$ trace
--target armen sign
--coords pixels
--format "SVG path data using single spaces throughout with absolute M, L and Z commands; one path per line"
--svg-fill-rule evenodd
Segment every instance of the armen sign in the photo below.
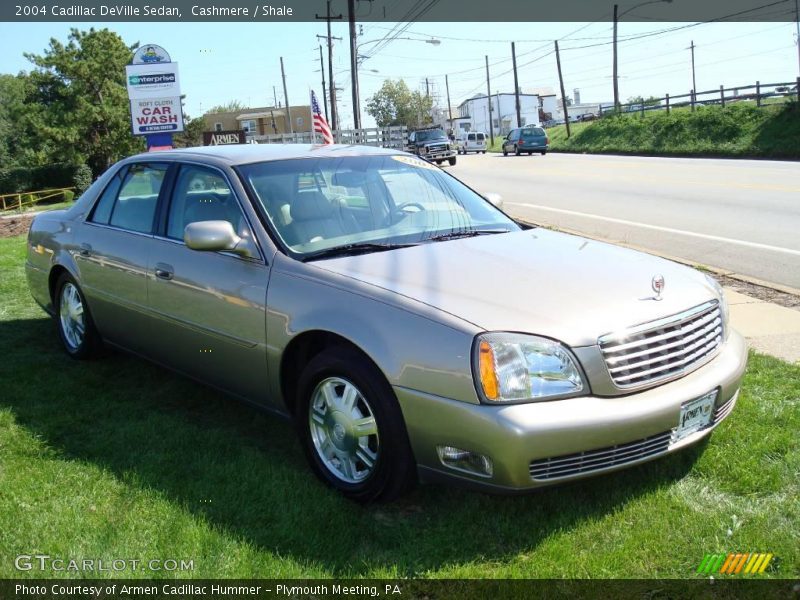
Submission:
M 215 145 L 246 144 L 246 136 L 244 130 L 227 130 L 223 131 L 203 132 L 203 142 L 204 146 Z

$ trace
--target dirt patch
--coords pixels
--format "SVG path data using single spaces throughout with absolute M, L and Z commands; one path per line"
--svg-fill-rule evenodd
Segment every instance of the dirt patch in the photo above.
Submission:
M 745 295 L 764 301 L 769 302 L 790 308 L 800 308 L 800 296 L 748 282 L 735 278 L 716 274 L 712 276 L 719 281 L 723 286 Z
M 0 219 L 0 238 L 5 237 L 11 237 L 24 234 L 27 234 L 32 220 L 35 214 L 20 214 L 22 215 L 5 216 Z

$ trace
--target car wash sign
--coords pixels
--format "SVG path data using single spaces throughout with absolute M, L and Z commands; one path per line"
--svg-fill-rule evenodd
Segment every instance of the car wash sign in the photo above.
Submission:
M 183 131 L 183 122 L 180 97 L 174 97 L 131 100 L 131 111 L 132 127 L 134 135 L 141 135 L 166 132 L 171 133 Z
M 169 54 L 160 46 L 151 44 L 141 46 L 134 55 L 132 64 L 126 66 L 126 82 L 131 108 L 132 131 L 134 135 L 144 135 L 182 132 L 184 130 L 183 121 L 178 64 L 171 61 Z

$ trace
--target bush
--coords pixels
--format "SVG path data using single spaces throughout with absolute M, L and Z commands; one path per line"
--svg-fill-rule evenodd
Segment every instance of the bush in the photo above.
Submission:
M 72 190 L 66 190 L 62 193 L 63 197 L 63 201 L 67 202 L 71 202 L 74 200 L 75 194 Z
M 81 194 L 92 184 L 92 173 L 90 168 L 85 163 L 77 166 L 73 179 L 73 184 L 79 196 Z
M 77 165 L 69 163 L 53 163 L 53 164 L 36 167 L 17 167 L 0 170 L 0 194 L 16 193 L 43 190 L 43 189 L 77 187 L 76 179 L 79 170 L 88 169 L 85 165 Z M 88 177 L 91 184 L 91 172 L 89 171 Z M 85 180 L 85 173 L 81 175 Z

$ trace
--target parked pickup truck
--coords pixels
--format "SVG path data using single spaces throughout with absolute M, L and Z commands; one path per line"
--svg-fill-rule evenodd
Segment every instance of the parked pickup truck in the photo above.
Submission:
M 451 166 L 456 165 L 456 151 L 445 133 L 441 128 L 413 130 L 409 135 L 407 145 L 408 151 L 428 160 L 441 165 L 446 159 Z

